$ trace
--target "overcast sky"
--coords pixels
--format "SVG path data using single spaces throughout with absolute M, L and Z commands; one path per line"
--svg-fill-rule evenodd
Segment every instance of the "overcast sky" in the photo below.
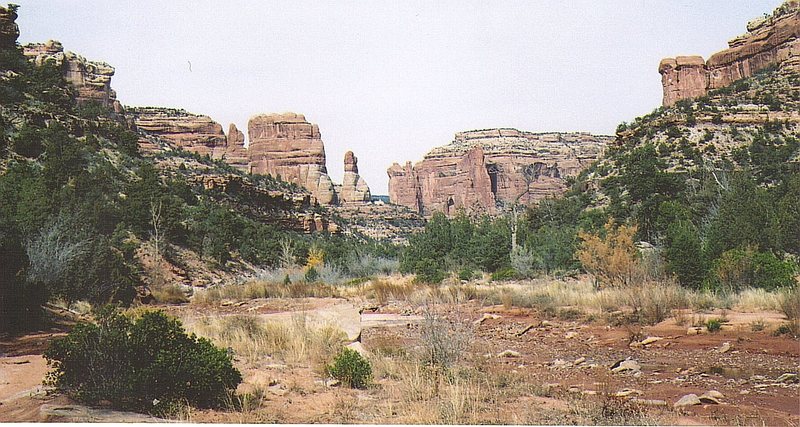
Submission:
M 231 121 L 246 133 L 247 119 L 258 113 L 294 111 L 319 125 L 326 148 L 329 172 L 337 183 L 342 179 L 344 153 L 351 148 L 359 159 L 359 169 L 375 194 L 387 194 L 387 169 L 393 162 L 418 161 L 431 148 L 450 142 L 457 131 L 508 126 L 527 131 L 583 131 L 611 134 L 619 123 L 649 112 L 660 104 L 662 94 L 657 65 L 662 57 L 689 54 L 709 55 L 726 47 L 727 40 L 745 32 L 745 23 L 778 7 L 782 0 L 558 1 L 281 1 L 118 1 L 12 0 L 20 5 L 21 43 L 54 40 L 89 59 L 106 61 L 117 69 L 111 84 L 124 105 L 177 107 L 210 116 L 227 128 Z

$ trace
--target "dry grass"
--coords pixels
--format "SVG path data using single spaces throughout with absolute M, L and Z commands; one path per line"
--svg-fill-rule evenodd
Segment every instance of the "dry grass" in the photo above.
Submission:
M 157 287 L 151 290 L 152 295 L 155 299 L 157 301 L 161 303 L 172 304 L 179 304 L 188 303 L 189 299 L 186 294 L 180 286 L 176 284 L 166 285 Z
M 287 284 L 270 282 L 259 280 L 254 280 L 246 283 L 217 287 L 197 292 L 192 299 L 192 303 L 202 305 L 213 305 L 223 300 L 240 301 L 261 298 L 291 298 L 314 297 L 340 297 L 336 287 L 321 283 L 309 283 L 300 281 Z
M 782 290 L 777 298 L 779 310 L 791 321 L 797 321 L 800 317 L 800 287 L 794 287 Z
M 455 372 L 424 364 L 418 359 L 373 357 L 373 365 L 379 378 L 389 379 L 383 387 L 388 405 L 395 414 L 393 418 L 398 422 L 410 424 L 480 424 L 485 421 L 484 414 L 491 409 L 494 401 L 486 376 L 473 369 L 465 369 Z
M 257 362 L 266 356 L 277 358 L 288 363 L 309 364 L 315 368 L 319 368 L 331 358 L 341 347 L 346 338 L 344 333 L 338 328 L 328 325 L 320 327 L 312 327 L 304 315 L 298 314 L 289 321 L 265 321 L 254 315 L 209 316 L 183 320 L 188 331 L 210 339 L 217 345 L 232 349 L 235 355 L 251 363 Z
M 366 290 L 367 297 L 376 299 L 378 303 L 382 305 L 393 299 L 405 299 L 414 292 L 414 284 L 410 281 L 398 281 L 387 278 L 385 279 L 377 279 L 371 280 Z

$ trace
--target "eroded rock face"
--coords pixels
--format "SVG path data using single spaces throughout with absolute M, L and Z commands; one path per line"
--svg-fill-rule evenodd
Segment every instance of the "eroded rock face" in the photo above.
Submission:
M 245 172 L 249 172 L 249 159 L 247 150 L 244 143 L 245 142 L 244 135 L 233 123 L 231 123 L 228 130 L 226 147 L 222 158 L 229 164 Z
M 19 28 L 15 21 L 17 17 L 16 11 L 12 8 L 6 8 L 0 5 L 0 47 L 5 48 L 9 48 L 15 46 L 16 43 L 19 36 Z
M 408 207 L 428 217 L 437 211 L 453 216 L 460 208 L 472 213 L 495 214 L 515 203 L 528 204 L 567 190 L 564 178 L 575 176 L 600 156 L 614 137 L 593 135 L 586 133 L 535 133 L 509 129 L 492 129 L 457 133 L 453 142 L 445 146 L 436 148 L 429 152 L 422 161 L 412 166 L 410 162 L 403 167 L 396 163 L 388 169 L 390 201 Z
M 333 184 L 327 172 L 324 146 L 317 125 L 307 122 L 303 115 L 294 113 L 264 114 L 252 117 L 248 124 L 249 145 L 248 150 L 251 173 L 270 174 L 274 176 L 280 176 L 283 180 L 301 185 L 310 191 L 320 204 L 331 204 L 337 202 Z
M 371 199 L 371 192 L 365 180 L 359 175 L 357 163 L 358 160 L 352 151 L 348 151 L 345 155 L 344 164 L 344 174 L 341 189 L 338 195 L 340 203 L 358 203 L 369 202 Z
M 137 128 L 144 133 L 145 137 L 150 136 L 162 139 L 174 147 L 178 147 L 202 155 L 208 155 L 215 159 L 221 159 L 226 152 L 228 139 L 223 132 L 221 125 L 207 116 L 190 113 L 180 109 L 145 107 L 128 107 L 126 114 Z M 149 141 L 142 141 L 143 145 Z
M 78 104 L 96 103 L 113 110 L 118 113 L 122 111 L 120 103 L 116 100 L 116 93 L 111 87 L 111 79 L 115 71 L 113 67 L 104 62 L 91 61 L 73 52 L 65 51 L 61 43 L 51 40 L 44 43 L 37 43 L 25 45 L 23 51 L 26 57 L 37 65 L 41 65 L 49 61 L 60 67 L 67 82 L 74 87 Z
M 777 66 L 782 70 L 788 72 L 800 72 L 800 3 L 796 0 L 788 0 L 770 16 L 751 22 L 747 27 L 748 33 L 730 40 L 729 48 L 713 55 L 706 62 L 700 56 L 688 56 L 663 59 L 659 65 L 659 72 L 662 76 L 663 96 L 663 106 L 671 106 L 681 99 L 692 98 L 705 95 L 708 90 L 726 87 L 737 80 L 750 77 L 758 71 L 771 66 Z

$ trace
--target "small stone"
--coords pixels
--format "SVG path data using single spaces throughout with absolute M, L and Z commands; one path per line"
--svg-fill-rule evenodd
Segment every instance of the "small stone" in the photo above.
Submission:
M 663 339 L 662 337 L 651 336 L 646 338 L 640 342 L 641 345 L 646 346 L 655 342 L 659 341 Z
M 552 367 L 557 368 L 562 368 L 566 367 L 570 365 L 569 362 L 566 361 L 561 359 L 557 359 L 552 362 Z
M 775 380 L 776 383 L 781 383 L 792 384 L 800 382 L 800 379 L 798 379 L 798 375 L 794 373 L 784 373 Z
M 612 396 L 617 397 L 626 397 L 630 396 L 634 394 L 641 395 L 642 393 L 643 392 L 637 389 L 625 388 L 622 390 L 617 392 Z
M 648 406 L 653 406 L 658 407 L 663 406 L 667 406 L 667 402 L 663 400 L 649 399 L 641 399 L 633 397 L 630 401 L 641 405 Z
M 718 350 L 719 353 L 725 353 L 729 351 L 732 347 L 730 343 L 728 342 L 726 342 L 722 344 L 722 345 Z
M 498 354 L 498 357 L 504 357 L 511 358 L 520 357 L 520 353 L 516 351 L 508 349 Z
M 696 394 L 689 394 L 680 398 L 674 405 L 674 407 L 682 407 L 698 405 L 702 403 L 699 398 Z
M 577 337 L 578 335 L 578 333 L 574 331 L 570 331 L 565 334 L 565 338 L 567 339 L 571 339 Z
M 479 325 L 483 323 L 487 320 L 492 320 L 500 318 L 501 316 L 493 314 L 487 313 L 486 313 L 479 319 L 473 322 L 475 325 Z
M 584 390 L 580 392 L 582 393 L 580 394 L 590 396 L 594 395 L 596 395 L 598 394 L 597 391 L 591 390 Z
M 579 365 L 585 362 L 586 360 L 586 358 L 585 357 L 581 357 L 577 359 L 572 364 L 576 366 Z
M 738 393 L 741 395 L 746 395 L 750 394 L 750 390 L 744 389 L 746 390 L 742 390 Z
M 635 373 L 640 372 L 641 367 L 637 361 L 629 359 L 627 359 L 618 362 L 612 366 L 611 371 L 615 373 L 620 373 L 629 371 Z
M 724 397 L 724 395 L 720 392 L 716 390 L 710 390 L 703 394 L 717 399 L 723 399 Z

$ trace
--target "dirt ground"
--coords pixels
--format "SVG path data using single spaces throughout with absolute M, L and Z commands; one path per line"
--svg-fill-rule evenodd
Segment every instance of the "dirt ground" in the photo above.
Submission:
M 415 359 L 424 317 L 420 307 L 404 301 L 364 310 L 364 300 L 355 300 L 346 305 L 361 314 L 360 339 L 376 371 L 375 385 L 363 391 L 332 385 L 319 366 L 300 363 L 291 364 L 268 356 L 256 363 L 234 359 L 245 379 L 238 391 L 251 396 L 235 411 L 188 410 L 178 418 L 190 422 L 253 423 L 426 423 L 597 424 L 601 423 L 800 426 L 800 385 L 792 375 L 800 371 L 800 341 L 770 333 L 783 321 L 780 313 L 724 313 L 728 320 L 720 332 L 692 334 L 672 318 L 651 327 L 611 326 L 601 320 L 545 318 L 534 310 L 481 305 L 476 301 L 438 306 L 439 314 L 468 338 L 469 346 L 454 372 L 461 372 L 434 384 L 444 384 L 435 405 L 421 397 L 430 392 L 417 390 L 407 373 L 381 366 Z M 108 413 L 61 418 L 54 409 L 77 409 L 66 397 L 47 395 L 40 384 L 48 369 L 41 355 L 47 342 L 62 332 L 54 331 L 0 341 L 0 421 L 143 421 L 132 414 Z M 208 308 L 189 305 L 166 308 L 176 316 L 206 315 L 210 313 L 271 315 L 285 311 L 302 310 L 306 312 L 344 306 L 341 299 L 310 298 L 289 300 L 254 300 Z M 702 395 L 712 390 L 721 394 L 696 406 L 674 407 L 685 394 Z M 612 368 L 627 360 L 635 362 L 635 368 L 616 372 Z M 765 330 L 753 332 L 750 325 L 753 320 L 764 320 Z

